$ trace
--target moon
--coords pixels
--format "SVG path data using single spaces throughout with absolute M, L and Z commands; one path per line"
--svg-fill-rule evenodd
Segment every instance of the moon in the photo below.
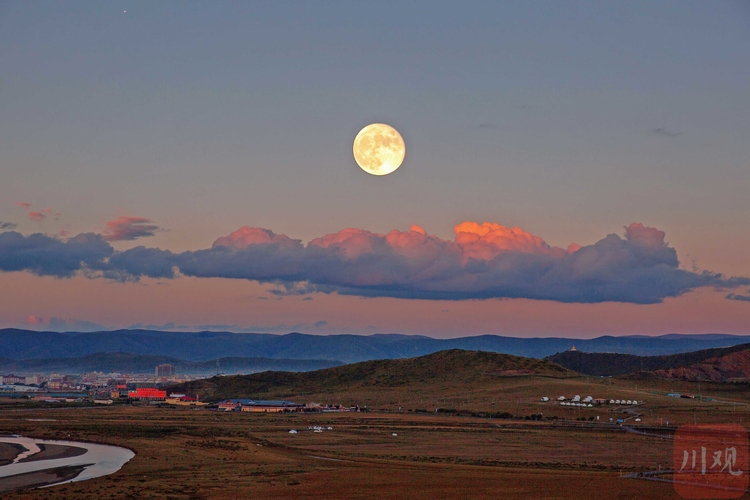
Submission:
M 399 132 L 389 125 L 380 123 L 373 123 L 363 128 L 354 139 L 353 152 L 355 160 L 361 169 L 370 174 L 380 176 L 390 174 L 400 167 L 405 157 L 405 143 Z

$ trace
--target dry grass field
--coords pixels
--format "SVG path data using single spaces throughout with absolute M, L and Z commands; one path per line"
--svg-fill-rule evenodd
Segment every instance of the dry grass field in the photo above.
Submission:
M 7 410 L 0 412 L 0 433 L 12 432 L 40 437 L 95 441 L 131 447 L 138 454 L 119 473 L 98 479 L 40 490 L 8 492 L 7 498 L 310 498 L 322 496 L 333 498 L 600 498 L 605 490 L 608 498 L 674 497 L 670 484 L 620 478 L 619 471 L 667 467 L 672 452 L 668 441 L 623 432 L 541 423 L 511 422 L 495 423 L 488 419 L 418 415 L 362 414 L 286 415 L 227 413 L 174 409 L 116 407 L 91 409 Z M 333 427 L 321 433 L 308 431 L 307 426 Z M 42 415 L 55 421 L 29 421 Z M 287 433 L 292 428 L 301 431 L 296 435 Z
M 704 384 L 572 376 L 557 377 L 537 376 L 492 377 L 479 384 L 451 381 L 383 387 L 360 387 L 295 394 L 290 387 L 275 389 L 260 397 L 286 397 L 295 401 L 368 405 L 369 413 L 268 414 L 212 412 L 204 409 L 133 406 L 47 408 L 30 404 L 0 404 L 0 434 L 19 434 L 32 437 L 100 442 L 132 448 L 137 455 L 117 473 L 97 479 L 39 490 L 23 490 L 7 493 L 7 498 L 139 498 L 191 499 L 276 498 L 473 498 L 597 499 L 602 498 L 677 498 L 670 483 L 628 478 L 624 474 L 672 469 L 672 434 L 677 425 L 689 423 L 741 423 L 750 420 L 746 385 Z M 641 423 L 620 404 L 574 410 L 539 398 L 577 395 L 611 399 L 637 399 Z M 667 397 L 668 392 L 699 393 L 704 400 Z M 609 419 L 628 418 L 624 427 L 609 423 Z M 322 433 L 307 429 L 314 425 L 326 428 Z M 542 413 L 541 420 L 529 418 Z
M 750 422 L 750 390 L 746 384 L 703 384 L 675 381 L 614 379 L 582 376 L 559 378 L 540 376 L 496 377 L 479 385 L 454 381 L 440 384 L 419 383 L 395 387 L 344 387 L 321 391 L 297 392 L 292 389 L 279 388 L 263 393 L 239 393 L 234 397 L 251 397 L 267 399 L 283 398 L 303 402 L 365 406 L 379 412 L 421 412 L 434 413 L 436 409 L 491 414 L 507 413 L 522 417 L 542 413 L 543 417 L 573 420 L 599 416 L 600 422 L 633 416 L 623 412 L 630 407 L 619 405 L 607 405 L 590 409 L 562 407 L 554 400 L 561 395 L 570 398 L 575 395 L 616 400 L 639 400 L 636 408 L 644 425 L 674 426 L 690 423 L 733 423 L 744 424 Z M 689 399 L 668 397 L 668 393 L 687 393 L 696 395 L 696 399 Z M 550 397 L 550 402 L 540 402 L 543 396 Z

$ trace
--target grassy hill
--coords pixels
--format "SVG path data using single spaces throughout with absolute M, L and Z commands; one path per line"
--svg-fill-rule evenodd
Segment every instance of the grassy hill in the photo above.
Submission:
M 566 351 L 544 358 L 568 369 L 585 375 L 606 376 L 617 376 L 646 371 L 651 372 L 660 372 L 663 376 L 667 376 L 667 370 L 690 366 L 710 359 L 750 350 L 750 344 L 743 344 L 735 346 L 722 348 L 714 348 L 672 355 L 652 356 L 637 356 L 628 354 L 610 353 L 590 353 L 579 351 Z
M 302 373 L 278 372 L 267 372 L 241 376 L 216 377 L 186 383 L 169 389 L 177 392 L 200 393 L 204 399 L 221 399 L 247 397 L 266 398 L 300 396 L 325 393 L 343 393 L 366 390 L 381 390 L 428 386 L 434 388 L 446 386 L 457 388 L 462 386 L 475 387 L 502 378 L 533 375 L 553 377 L 564 377 L 572 375 L 570 371 L 549 361 L 480 351 L 466 351 L 454 349 L 415 358 L 367 361 L 333 368 Z
M 750 380 L 750 346 L 743 350 L 726 353 L 724 355 L 712 357 L 690 365 L 673 368 L 657 370 L 653 373 L 658 377 L 691 381 L 707 381 L 716 382 L 739 381 L 746 382 Z

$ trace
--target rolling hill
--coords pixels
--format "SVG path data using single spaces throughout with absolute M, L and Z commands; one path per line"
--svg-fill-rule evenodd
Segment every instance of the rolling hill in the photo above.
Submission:
M 578 351 L 566 351 L 545 358 L 577 373 L 588 375 L 603 376 L 619 376 L 639 372 L 652 372 L 660 377 L 677 378 L 694 377 L 696 381 L 702 372 L 706 377 L 715 376 L 718 381 L 722 377 L 721 373 L 729 373 L 735 370 L 738 374 L 742 372 L 743 353 L 750 353 L 750 344 L 742 344 L 726 348 L 715 348 L 664 356 L 637 356 L 628 354 L 610 353 L 590 353 Z M 716 364 L 714 360 L 727 358 L 726 363 L 719 363 L 716 370 L 709 367 Z M 750 375 L 750 364 L 748 364 L 748 372 Z M 696 368 L 699 364 L 703 368 Z
M 750 382 L 750 346 L 746 346 L 746 349 L 727 353 L 717 356 L 686 366 L 657 370 L 653 372 L 657 377 L 693 381 L 730 382 Z
M 420 357 L 403 359 L 366 361 L 333 368 L 302 373 L 278 372 L 267 372 L 248 375 L 217 377 L 189 382 L 172 387 L 170 391 L 197 393 L 210 400 L 247 397 L 263 398 L 284 397 L 325 392 L 345 392 L 364 388 L 389 388 L 411 386 L 437 386 L 445 384 L 480 386 L 483 382 L 505 377 L 536 375 L 555 377 L 565 377 L 573 375 L 570 371 L 549 361 L 480 351 L 447 350 Z

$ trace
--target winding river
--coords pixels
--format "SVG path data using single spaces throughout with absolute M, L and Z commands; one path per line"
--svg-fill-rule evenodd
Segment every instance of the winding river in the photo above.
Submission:
M 127 462 L 135 456 L 133 451 L 121 447 L 81 442 L 33 439 L 19 436 L 0 437 L 0 443 L 16 444 L 23 446 L 26 450 L 18 455 L 12 463 L 0 467 L 0 479 L 12 476 L 62 467 L 79 466 L 86 466 L 76 477 L 56 483 L 54 485 L 86 480 L 111 474 L 119 470 Z M 74 456 L 33 461 L 24 461 L 41 452 L 39 444 L 63 446 L 84 449 L 84 453 Z

